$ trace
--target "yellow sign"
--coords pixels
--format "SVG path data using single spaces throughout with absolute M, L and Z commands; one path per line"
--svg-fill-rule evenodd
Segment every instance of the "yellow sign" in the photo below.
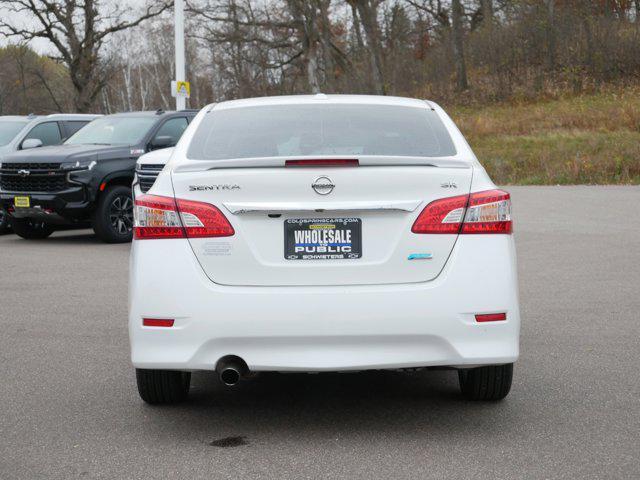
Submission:
M 30 197 L 17 196 L 15 197 L 14 198 L 14 206 L 20 208 L 29 208 L 30 206 Z
M 179 97 L 190 98 L 190 82 L 184 81 L 176 81 L 172 83 L 172 93 L 174 97 Z

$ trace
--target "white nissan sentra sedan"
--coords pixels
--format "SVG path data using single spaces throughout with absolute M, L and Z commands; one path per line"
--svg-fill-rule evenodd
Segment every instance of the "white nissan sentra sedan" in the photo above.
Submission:
M 494 185 L 453 122 L 437 104 L 423 100 L 388 97 L 321 95 L 238 100 L 209 105 L 200 112 L 188 128 L 150 190 L 136 197 L 134 239 L 131 256 L 129 333 L 140 396 L 148 403 L 171 403 L 187 398 L 192 371 L 216 369 L 223 384 L 233 385 L 250 372 L 274 371 L 286 372 L 355 371 L 376 369 L 457 368 L 462 395 L 475 400 L 500 400 L 510 391 L 514 361 L 518 359 L 520 322 L 510 196 Z

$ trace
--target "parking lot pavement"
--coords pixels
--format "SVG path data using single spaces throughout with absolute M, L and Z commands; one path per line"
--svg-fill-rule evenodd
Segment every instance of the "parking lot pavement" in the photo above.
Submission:
M 190 402 L 176 407 L 152 408 L 139 401 L 129 360 L 126 324 L 128 245 L 101 245 L 89 231 L 59 232 L 46 241 L 26 241 L 9 234 L 0 238 L 0 479 L 136 478 L 213 479 L 280 478 L 638 478 L 640 474 L 640 187 L 524 187 L 512 188 L 519 259 L 522 318 L 522 356 L 516 367 L 512 393 L 503 403 L 470 403 L 460 399 L 454 372 L 261 375 L 229 391 L 222 388 L 212 374 L 196 374 Z

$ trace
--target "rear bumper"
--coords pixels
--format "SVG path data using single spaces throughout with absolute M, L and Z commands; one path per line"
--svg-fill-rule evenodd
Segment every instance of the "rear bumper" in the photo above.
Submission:
M 133 365 L 139 368 L 196 370 L 212 370 L 220 358 L 226 355 L 240 356 L 253 371 L 327 371 L 446 366 L 459 367 L 511 363 L 518 359 L 520 322 L 513 237 L 504 235 L 460 236 L 443 271 L 435 280 L 423 283 L 367 286 L 293 287 L 236 287 L 216 285 L 205 276 L 186 240 L 133 241 L 131 259 L 129 332 Z M 507 312 L 507 321 L 476 324 L 475 313 Z M 175 318 L 174 328 L 142 327 L 142 318 Z

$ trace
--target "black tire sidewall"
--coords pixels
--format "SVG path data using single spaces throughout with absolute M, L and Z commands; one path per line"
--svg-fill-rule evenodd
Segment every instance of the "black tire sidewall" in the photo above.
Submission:
M 464 396 L 470 400 L 481 401 L 498 401 L 504 399 L 510 391 L 512 383 L 513 373 L 513 364 L 506 364 L 502 365 L 487 366 L 458 371 L 459 381 L 460 388 Z
M 153 405 L 162 404 L 173 404 L 181 402 L 187 399 L 190 387 L 191 372 L 160 370 L 136 369 L 136 379 L 139 395 L 145 402 Z
M 114 199 L 118 196 L 126 195 L 133 201 L 131 188 L 121 185 L 114 185 L 106 189 L 102 194 L 98 202 L 98 204 L 93 216 L 93 228 L 96 235 L 103 241 L 107 243 L 129 243 L 132 239 L 132 231 L 125 235 L 120 234 L 114 229 L 109 217 L 110 211 L 110 206 Z

